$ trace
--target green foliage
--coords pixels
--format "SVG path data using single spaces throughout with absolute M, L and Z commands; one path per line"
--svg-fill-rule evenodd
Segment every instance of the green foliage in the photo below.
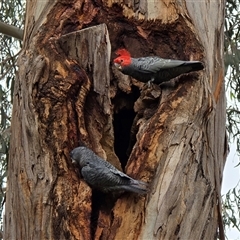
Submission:
M 225 75 L 227 91 L 227 128 L 230 142 L 231 141 L 237 142 L 237 151 L 240 155 L 240 105 L 240 65 L 239 67 L 240 59 L 240 4 L 238 0 L 227 0 L 226 7 L 225 30 L 224 52 L 225 54 L 225 68 L 226 70 Z M 240 191 L 238 187 L 235 187 L 222 197 L 223 205 L 223 219 L 225 227 L 225 231 L 228 228 L 235 228 L 240 232 Z
M 240 215 L 240 207 L 239 209 L 240 203 L 240 190 L 238 186 L 234 188 L 230 190 L 229 190 L 227 194 L 223 196 L 223 220 L 225 224 L 225 226 L 235 228 L 240 232 L 240 227 L 239 223 Z
M 240 109 L 239 111 L 240 103 L 239 105 L 240 97 L 240 65 L 239 67 L 240 59 L 240 15 L 239 13 L 240 9 L 240 5 L 239 1 L 235 0 L 228 0 L 226 4 L 225 34 L 224 48 L 225 56 L 225 61 L 227 94 L 227 99 L 229 100 L 227 110 L 227 126 L 228 132 L 230 136 L 230 140 L 235 140 L 237 143 L 237 149 L 240 154 L 240 140 L 239 136 L 240 132 L 239 117 Z

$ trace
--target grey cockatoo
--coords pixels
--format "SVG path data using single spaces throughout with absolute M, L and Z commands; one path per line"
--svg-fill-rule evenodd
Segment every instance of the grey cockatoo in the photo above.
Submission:
M 135 180 L 117 169 L 111 164 L 95 154 L 92 150 L 84 146 L 80 146 L 72 150 L 70 154 L 71 159 L 78 163 L 81 174 L 86 182 L 92 187 L 104 192 L 119 191 L 123 190 L 136 193 L 143 194 L 147 193 L 148 188 L 148 184 L 142 181 Z

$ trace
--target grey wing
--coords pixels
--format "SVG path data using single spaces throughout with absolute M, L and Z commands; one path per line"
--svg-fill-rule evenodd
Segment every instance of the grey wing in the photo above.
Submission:
M 110 174 L 113 174 L 118 177 L 120 177 L 124 180 L 132 180 L 132 178 L 120 171 L 107 161 L 105 160 L 100 159 L 108 170 L 112 173 Z
M 131 178 L 126 175 L 120 171 L 101 166 L 95 166 L 87 165 L 81 169 L 81 173 L 84 179 L 87 183 L 93 187 L 100 188 L 106 188 L 128 183 L 131 181 Z
M 185 62 L 186 61 L 167 59 L 165 59 L 157 57 L 147 57 L 145 58 L 138 58 L 134 60 L 134 64 L 138 69 L 140 71 L 144 73 L 155 73 L 163 69 L 167 69 L 177 67 L 183 65 Z

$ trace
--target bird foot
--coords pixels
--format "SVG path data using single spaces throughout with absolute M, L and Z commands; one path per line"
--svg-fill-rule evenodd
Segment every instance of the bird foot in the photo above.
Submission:
M 154 87 L 153 86 L 154 78 L 153 78 L 147 82 L 148 88 Z
M 173 88 L 177 87 L 179 83 L 179 79 L 181 78 L 177 77 L 173 79 L 171 79 L 171 80 L 166 82 L 162 82 L 160 85 L 161 88 Z

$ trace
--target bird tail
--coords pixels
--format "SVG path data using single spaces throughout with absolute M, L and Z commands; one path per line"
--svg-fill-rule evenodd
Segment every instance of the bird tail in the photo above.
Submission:
M 132 179 L 131 183 L 128 185 L 123 186 L 124 190 L 140 194 L 147 194 L 147 193 L 149 189 L 149 184 L 142 181 L 140 181 Z
M 188 61 L 190 62 L 185 62 L 184 66 L 188 66 L 192 69 L 188 72 L 197 71 L 204 69 L 204 66 L 202 62 L 196 61 Z

